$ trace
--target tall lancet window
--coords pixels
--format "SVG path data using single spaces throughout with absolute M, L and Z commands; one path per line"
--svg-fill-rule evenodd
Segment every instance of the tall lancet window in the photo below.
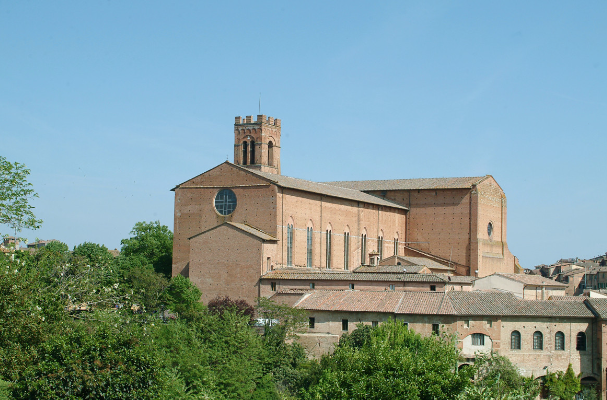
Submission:
M 288 224 L 290 225 L 287 225 L 287 266 L 293 266 L 293 246 L 294 238 L 293 225 Z
M 274 148 L 273 142 L 270 141 L 268 144 L 268 165 L 273 166 L 274 166 L 274 152 L 273 148 Z
M 248 153 L 248 144 L 245 140 L 242 145 L 242 165 L 247 165 Z

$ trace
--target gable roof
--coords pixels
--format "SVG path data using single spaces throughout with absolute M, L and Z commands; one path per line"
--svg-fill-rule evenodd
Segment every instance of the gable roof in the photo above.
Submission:
M 408 210 L 408 208 L 398 203 L 391 201 L 353 189 L 340 187 L 323 183 L 319 183 L 297 178 L 271 173 L 248 169 L 238 165 L 227 162 L 230 165 L 260 177 L 276 185 L 281 187 L 315 193 L 333 197 L 357 201 L 401 209 Z
M 227 165 L 258 177 L 265 181 L 281 187 L 315 193 L 333 197 L 373 204 L 399 209 L 408 210 L 408 208 L 398 203 L 353 189 L 345 188 L 340 187 L 323 183 L 319 183 L 272 173 L 263 172 L 246 168 L 242 166 L 234 164 L 226 160 L 222 165 Z M 217 166 L 209 170 L 174 187 L 172 191 L 179 188 L 188 188 L 188 186 L 181 186 L 186 183 L 218 167 Z
M 467 189 L 478 184 L 492 175 L 486 175 L 479 177 L 465 177 L 443 178 L 400 179 L 388 180 L 345 181 L 340 181 L 326 182 L 326 184 L 333 185 L 345 188 L 355 189 L 364 191 L 383 190 L 394 190 L 439 189 Z
M 212 228 L 208 229 L 193 236 L 188 238 L 189 240 L 199 236 L 223 226 L 229 226 L 265 241 L 277 241 L 278 239 L 273 236 L 266 233 L 256 228 L 246 224 L 231 222 L 225 222 Z

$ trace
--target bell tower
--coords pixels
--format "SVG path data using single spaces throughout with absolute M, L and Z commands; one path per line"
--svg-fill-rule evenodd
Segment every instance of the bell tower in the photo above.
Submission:
M 247 116 L 243 118 L 239 116 L 235 117 L 234 132 L 235 137 L 234 148 L 234 164 L 248 168 L 276 174 L 280 174 L 280 150 L 281 120 L 263 115 L 257 115 L 257 119 L 254 122 L 252 116 Z

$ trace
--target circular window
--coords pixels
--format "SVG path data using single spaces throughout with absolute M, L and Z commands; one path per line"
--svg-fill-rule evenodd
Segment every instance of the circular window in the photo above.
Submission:
M 215 208 L 218 213 L 222 215 L 228 215 L 232 213 L 236 208 L 237 202 L 236 196 L 232 190 L 228 189 L 223 189 L 219 191 L 215 197 Z
M 492 237 L 493 229 L 493 225 L 490 221 L 487 227 L 488 236 L 491 238 Z

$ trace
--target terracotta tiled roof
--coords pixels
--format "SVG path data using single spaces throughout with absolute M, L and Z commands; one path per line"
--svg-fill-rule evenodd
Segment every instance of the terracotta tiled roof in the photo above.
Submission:
M 354 281 L 385 281 L 408 282 L 422 282 L 445 283 L 444 279 L 434 274 L 428 274 L 377 272 L 376 273 L 366 272 L 336 271 L 329 270 L 303 269 L 297 269 L 279 269 L 272 271 L 261 277 L 261 279 L 272 280 L 331 280 Z
M 402 292 L 402 300 L 395 312 L 399 314 L 420 314 L 424 315 L 445 314 L 455 314 L 455 310 L 453 309 L 452 304 L 447 300 L 446 302 L 446 294 L 443 292 Z
M 329 196 L 385 206 L 402 209 L 409 209 L 406 207 L 397 203 L 353 189 L 340 187 L 324 183 L 319 183 L 272 173 L 263 172 L 249 169 L 230 163 L 228 163 L 234 166 L 266 179 L 279 186 L 294 189 L 310 192 L 322 194 Z
M 590 298 L 586 303 L 590 306 L 601 319 L 607 319 L 607 299 L 599 298 Z
M 397 292 L 387 291 L 383 292 L 363 291 L 325 291 L 317 290 L 303 296 L 301 300 L 295 304 L 296 307 L 308 310 L 337 311 L 370 312 L 377 312 L 394 313 L 402 297 L 402 292 Z
M 452 275 L 450 276 L 442 274 L 436 274 L 441 277 L 447 281 L 447 283 L 468 283 L 470 284 L 477 279 L 476 277 L 468 276 L 458 276 Z
M 538 275 L 517 274 L 499 273 L 494 274 L 505 277 L 525 284 L 526 285 L 549 286 L 566 287 L 567 285 L 555 281 Z
M 401 179 L 389 180 L 346 181 L 341 181 L 325 182 L 328 184 L 346 188 L 368 191 L 381 190 L 404 190 L 427 189 L 451 189 L 470 188 L 491 176 L 489 175 L 479 177 L 466 177 L 444 178 Z
M 551 296 L 550 295 L 549 300 L 554 301 L 574 301 L 583 302 L 588 299 L 590 298 L 586 296 Z
M 582 301 L 520 300 L 510 293 L 494 292 L 462 292 L 458 291 L 440 292 L 359 291 L 333 291 L 315 290 L 306 294 L 296 303 L 296 307 L 311 310 L 336 311 L 381 312 L 403 314 L 434 315 L 487 316 L 527 316 L 550 317 L 591 317 L 594 315 Z M 596 304 L 596 308 L 607 317 L 607 299 L 592 299 Z
M 417 273 L 427 267 L 420 265 L 390 265 L 368 266 L 358 266 L 353 272 L 358 273 L 364 272 L 387 273 Z

